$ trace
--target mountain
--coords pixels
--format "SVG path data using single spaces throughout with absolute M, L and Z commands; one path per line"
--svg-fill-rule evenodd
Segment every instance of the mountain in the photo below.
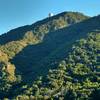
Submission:
M 2 99 L 7 98 L 11 99 L 20 100 L 20 98 L 23 100 L 27 98 L 27 100 L 31 100 L 29 99 L 32 98 L 32 100 L 36 100 L 36 98 L 42 100 L 48 100 L 51 98 L 54 100 L 66 100 L 65 98 L 69 97 L 69 100 L 77 100 L 82 99 L 82 100 L 86 99 L 93 98 L 93 92 L 97 92 L 98 94 L 100 84 L 98 83 L 100 82 L 99 78 L 100 74 L 99 75 L 100 69 L 99 70 L 100 62 L 100 54 L 99 56 L 100 46 L 99 44 L 100 40 L 100 15 L 93 17 L 89 17 L 77 12 L 64 12 L 59 14 L 52 17 L 49 17 L 43 20 L 37 22 L 31 25 L 28 25 L 17 28 L 12 30 L 7 33 L 1 35 L 0 38 L 0 69 L 2 69 L 0 72 L 0 83 L 1 81 L 0 88 L 0 98 Z
M 80 38 L 83 38 L 86 37 L 89 32 L 95 31 L 97 28 L 98 30 L 100 29 L 100 25 L 99 22 L 97 22 L 97 20 L 100 20 L 99 18 L 100 18 L 99 16 L 95 18 L 95 17 L 86 21 L 75 24 L 63 29 L 61 29 L 54 32 L 51 32 L 49 33 L 44 38 L 42 42 L 35 45 L 29 45 L 25 47 L 25 48 L 12 59 L 12 63 L 14 63 L 16 66 L 24 74 L 24 73 L 29 73 L 25 76 L 26 80 L 27 79 L 26 76 L 28 76 L 29 77 L 28 79 L 30 78 L 33 78 L 34 79 L 34 77 L 38 76 L 38 71 L 40 76 L 42 74 L 46 74 L 50 68 L 55 68 L 55 66 L 58 64 L 60 60 L 61 60 L 68 55 L 67 54 L 70 49 L 72 45 L 76 40 L 79 40 Z M 33 77 L 29 77 L 30 76 L 34 75 Z M 28 60 L 30 63 L 27 63 Z M 96 24 L 92 24 L 92 23 L 96 23 Z M 29 67 L 33 65 L 33 67 Z M 47 67 L 45 68 L 46 65 Z M 28 56 L 29 54 L 30 56 Z M 35 68 L 34 66 L 36 66 Z M 32 70 L 34 70 L 33 72 Z M 28 75 L 29 74 L 29 76 Z
M 48 39 L 44 41 L 51 33 L 59 29 L 61 29 L 65 27 L 68 27 L 73 24 L 77 23 L 81 21 L 90 18 L 80 13 L 76 12 L 64 12 L 62 13 L 61 13 L 52 17 L 44 19 L 44 20 L 34 23 L 34 24 L 21 27 L 12 30 L 7 33 L 0 36 L 0 50 L 6 54 L 7 54 L 10 61 L 11 62 L 16 66 L 16 70 L 20 70 L 18 71 L 23 74 L 27 72 L 30 72 L 30 70 L 35 70 L 31 67 L 33 66 L 36 66 L 36 64 L 33 64 L 39 62 L 37 61 L 43 58 L 40 58 L 46 55 L 46 54 L 50 52 L 50 51 L 49 47 L 47 52 L 46 48 L 50 45 L 45 41 L 49 41 L 49 39 Z M 54 49 L 54 45 L 51 49 L 53 50 Z M 39 54 L 41 53 L 41 55 L 37 55 L 39 52 Z M 28 61 L 30 61 L 29 63 L 25 63 Z M 48 45 L 47 46 L 47 47 L 44 46 Z M 28 54 L 29 52 L 31 54 Z M 32 60 L 29 59 L 33 58 L 32 59 Z M 25 55 L 24 52 L 24 51 L 25 51 Z M 17 57 L 20 56 L 22 57 Z M 41 52 L 40 51 L 41 48 Z M 45 52 L 44 50 L 45 48 Z M 27 50 L 28 52 L 27 54 Z M 37 67 L 33 67 L 35 68 Z M 24 72 L 23 70 L 24 68 Z M 29 55 L 31 56 L 28 56 Z M 21 61 L 18 61 L 19 60 Z M 25 65 L 27 66 L 24 66 Z M 35 71 L 34 72 L 35 74 Z

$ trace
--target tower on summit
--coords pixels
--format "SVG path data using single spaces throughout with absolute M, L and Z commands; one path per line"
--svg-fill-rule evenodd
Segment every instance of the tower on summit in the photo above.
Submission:
M 48 17 L 51 17 L 55 14 L 51 13 L 50 13 L 49 12 Z

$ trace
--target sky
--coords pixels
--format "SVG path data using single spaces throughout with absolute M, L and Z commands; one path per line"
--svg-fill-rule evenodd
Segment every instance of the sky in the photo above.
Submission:
M 4 33 L 10 30 L 21 26 L 28 25 L 29 25 L 39 20 L 41 20 L 47 17 L 49 12 L 50 13 L 56 14 L 66 11 L 70 11 L 81 12 L 87 15 L 91 16 L 95 16 L 99 14 L 100 14 L 100 0 L 0 0 L 0 34 Z

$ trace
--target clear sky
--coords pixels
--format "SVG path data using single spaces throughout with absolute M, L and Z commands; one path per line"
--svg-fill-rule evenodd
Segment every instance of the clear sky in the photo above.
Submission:
M 31 24 L 37 21 L 47 17 L 49 12 L 51 12 L 55 14 L 60 13 L 64 11 L 76 11 L 81 12 L 87 15 L 94 16 L 100 14 L 100 0 L 0 0 L 0 34 L 17 27 L 29 24 Z

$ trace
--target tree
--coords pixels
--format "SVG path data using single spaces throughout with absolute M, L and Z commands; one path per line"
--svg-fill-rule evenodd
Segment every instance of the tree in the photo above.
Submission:
M 100 89 L 95 89 L 92 93 L 90 97 L 91 99 L 92 100 L 100 100 Z
M 72 90 L 68 90 L 64 98 L 64 100 L 76 100 L 77 96 L 76 92 Z

